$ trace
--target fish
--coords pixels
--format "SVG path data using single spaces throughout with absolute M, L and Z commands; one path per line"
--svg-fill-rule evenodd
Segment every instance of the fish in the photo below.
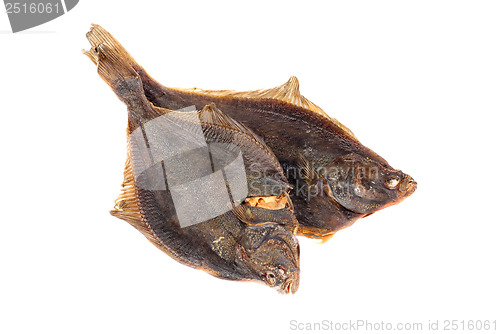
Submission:
M 140 76 L 128 62 L 123 60 L 117 49 L 103 40 L 96 45 L 90 37 L 91 48 L 83 51 L 97 67 L 98 74 L 127 107 L 128 116 L 127 135 L 127 152 L 122 189 L 110 214 L 127 222 L 139 231 L 155 246 L 181 264 L 204 271 L 215 277 L 228 280 L 259 282 L 284 294 L 297 292 L 300 280 L 300 251 L 296 234 L 298 224 L 288 192 L 291 188 L 276 157 L 266 144 L 249 128 L 226 115 L 212 102 L 200 108 L 173 110 L 153 105 L 146 97 Z
M 353 132 L 318 106 L 300 94 L 298 78 L 293 76 L 285 83 L 274 88 L 240 92 L 229 90 L 205 90 L 197 88 L 173 88 L 162 85 L 148 74 L 110 33 L 98 25 L 93 25 L 88 35 L 89 40 L 95 45 L 106 43 L 114 48 L 123 60 L 128 62 L 140 76 L 146 98 L 155 106 L 177 110 L 193 104 L 198 108 L 213 102 L 230 117 L 251 129 L 264 141 L 277 157 L 292 188 L 290 195 L 299 225 L 297 235 L 326 240 L 330 239 L 335 233 L 382 209 L 399 203 L 414 193 L 418 184 L 410 175 L 392 167 L 386 160 L 359 141 Z

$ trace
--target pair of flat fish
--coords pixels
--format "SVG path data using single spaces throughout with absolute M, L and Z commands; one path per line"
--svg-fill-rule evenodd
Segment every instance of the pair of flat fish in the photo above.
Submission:
M 392 168 L 385 160 L 359 142 L 352 132 L 299 93 L 297 79 L 293 77 L 283 85 L 272 89 L 243 92 L 169 88 L 158 83 L 138 64 L 115 38 L 100 26 L 93 25 L 87 36 L 92 48 L 84 52 L 97 66 L 99 75 L 128 107 L 127 154 L 122 191 L 111 214 L 128 222 L 140 231 L 155 245 L 174 259 L 186 265 L 203 270 L 219 278 L 261 282 L 283 293 L 295 293 L 299 285 L 299 245 L 296 235 L 327 240 L 337 231 L 378 210 L 400 202 L 415 191 L 416 183 L 410 176 Z

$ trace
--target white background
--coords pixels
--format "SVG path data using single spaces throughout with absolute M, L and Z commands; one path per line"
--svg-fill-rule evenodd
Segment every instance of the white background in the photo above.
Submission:
M 0 97 L 1 127 L 0 333 L 160 333 L 203 332 L 292 333 L 290 321 L 307 322 L 363 320 L 374 322 L 423 322 L 453 320 L 496 320 L 500 331 L 499 280 L 499 174 L 500 4 L 495 1 L 400 1 L 280 2 L 107 1 L 85 0 L 61 18 L 24 32 L 11 34 L 6 14 L 0 13 Z M 266 88 L 284 83 L 292 74 L 299 77 L 301 93 L 349 127 L 362 142 L 418 181 L 418 190 L 407 201 L 361 220 L 323 245 L 301 237 L 301 285 L 297 294 L 283 296 L 260 284 L 223 281 L 179 264 L 158 250 L 128 224 L 107 214 L 120 190 L 125 152 L 126 109 L 96 73 L 96 68 L 79 50 L 89 47 L 85 35 L 92 22 L 109 29 L 154 77 L 168 86 L 242 90 Z

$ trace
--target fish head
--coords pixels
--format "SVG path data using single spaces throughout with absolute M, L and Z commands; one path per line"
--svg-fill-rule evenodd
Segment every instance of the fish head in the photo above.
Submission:
M 362 214 L 369 214 L 389 206 L 394 205 L 400 202 L 411 195 L 417 189 L 417 183 L 412 177 L 399 170 L 395 170 L 385 163 L 380 163 L 370 158 L 354 153 L 336 158 L 330 163 L 327 169 L 327 181 L 331 190 L 330 196 L 338 203 L 345 208 L 351 211 Z
M 300 275 L 299 262 L 299 243 L 293 234 L 287 229 L 280 225 L 273 223 L 267 223 L 259 226 L 248 226 L 244 231 L 236 245 L 236 261 L 239 265 L 249 269 L 257 280 L 275 289 L 282 294 L 295 293 L 299 286 Z

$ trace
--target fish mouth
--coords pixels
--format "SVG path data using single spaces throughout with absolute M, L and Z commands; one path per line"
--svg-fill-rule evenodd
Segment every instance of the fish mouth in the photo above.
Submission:
M 404 197 L 407 197 L 414 193 L 417 188 L 417 183 L 411 176 L 407 175 L 400 184 L 399 191 Z
M 290 294 L 288 293 L 294 294 L 297 292 L 299 285 L 299 273 L 295 273 L 288 277 L 285 281 L 281 286 L 281 288 L 279 291 L 280 293 L 285 294 Z

